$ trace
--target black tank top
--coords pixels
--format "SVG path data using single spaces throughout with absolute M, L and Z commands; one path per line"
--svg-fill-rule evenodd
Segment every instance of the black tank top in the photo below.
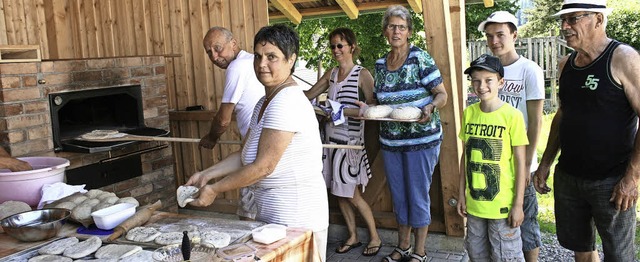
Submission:
M 573 176 L 591 180 L 597 180 L 624 174 L 631 154 L 637 129 L 638 117 L 629 103 L 622 86 L 612 78 L 610 66 L 613 52 L 621 43 L 613 40 L 601 55 L 588 65 L 581 67 L 575 65 L 576 52 L 572 53 L 564 67 L 559 80 L 559 94 L 563 116 L 560 127 L 560 135 L 561 153 L 558 165 L 565 172 Z

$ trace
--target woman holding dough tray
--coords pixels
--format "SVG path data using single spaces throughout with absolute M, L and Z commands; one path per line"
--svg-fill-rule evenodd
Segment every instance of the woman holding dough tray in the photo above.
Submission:
M 338 62 L 339 66 L 327 71 L 310 90 L 304 92 L 310 100 L 327 91 L 328 95 L 327 108 L 333 108 L 331 115 L 325 126 L 325 141 L 334 144 L 343 144 L 360 145 L 364 144 L 364 127 L 365 121 L 352 118 L 359 115 L 359 109 L 357 101 L 373 102 L 373 77 L 367 69 L 354 63 L 360 52 L 354 32 L 347 28 L 337 28 L 329 34 L 330 49 L 334 60 Z M 367 225 L 371 241 L 363 251 L 363 256 L 375 256 L 381 248 L 381 241 L 377 232 L 373 215 L 368 203 L 364 199 L 360 190 L 364 191 L 371 175 L 368 157 L 365 149 L 340 149 L 324 148 L 324 167 L 323 171 L 327 186 L 336 197 L 350 236 L 336 249 L 336 253 L 345 253 L 361 245 L 357 234 L 355 209 L 361 214 Z
M 299 50 L 299 39 L 297 33 L 287 26 L 277 24 L 261 28 L 254 38 L 254 69 L 258 79 L 265 87 L 265 95 L 256 105 L 242 150 L 234 153 L 207 169 L 194 174 L 186 184 L 201 187 L 199 198 L 189 204 L 196 206 L 207 206 L 213 203 L 217 195 L 223 192 L 251 185 L 256 186 L 253 196 L 257 209 L 256 220 L 293 227 L 309 228 L 313 231 L 316 246 L 323 261 L 325 261 L 328 223 L 328 202 L 326 189 L 322 176 L 322 144 L 314 110 L 302 90 L 291 77 Z M 207 184 L 213 178 L 222 178 L 212 183 Z
M 380 140 L 386 175 L 393 202 L 394 210 L 399 227 L 397 248 L 384 259 L 389 262 L 401 260 L 414 261 L 426 261 L 425 243 L 428 231 L 428 227 L 431 222 L 429 190 L 435 165 L 437 164 L 442 136 L 441 124 L 437 110 L 445 105 L 447 96 L 440 73 L 431 56 L 425 51 L 408 43 L 413 30 L 411 15 L 405 7 L 396 5 L 388 8 L 383 16 L 382 27 L 383 34 L 387 39 L 391 49 L 389 53 L 376 61 L 374 77 L 374 92 L 379 104 L 393 107 L 414 106 L 422 110 L 422 116 L 418 122 L 399 122 L 383 121 L 380 125 Z M 411 228 L 415 228 L 414 251 L 410 242 Z

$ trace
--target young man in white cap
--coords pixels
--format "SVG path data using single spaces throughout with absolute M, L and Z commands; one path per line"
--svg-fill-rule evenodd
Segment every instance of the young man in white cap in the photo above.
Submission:
M 607 37 L 605 29 L 611 9 L 606 8 L 606 0 L 565 0 L 561 10 L 555 14 L 561 26 L 561 34 L 575 51 L 560 62 L 559 93 L 561 104 L 553 120 L 547 146 L 534 177 L 535 189 L 541 193 L 549 192 L 546 182 L 550 167 L 559 150 L 562 152 L 554 174 L 554 192 L 556 223 L 558 239 L 562 246 L 575 252 L 575 261 L 600 261 L 595 248 L 595 230 L 601 236 L 605 261 L 634 261 L 634 243 L 636 223 L 636 207 L 640 177 L 640 137 L 637 132 L 640 107 L 640 54 L 634 48 Z
M 526 167 L 529 172 L 527 176 L 523 207 L 525 218 L 521 226 L 522 247 L 526 262 L 534 262 L 538 260 L 539 248 L 542 244 L 539 224 L 537 220 L 538 206 L 535 189 L 530 178 L 538 167 L 536 147 L 539 136 L 545 95 L 543 70 L 534 62 L 517 54 L 515 47 L 515 42 L 517 38 L 517 18 L 509 12 L 503 11 L 496 11 L 478 26 L 478 30 L 485 33 L 487 44 L 494 56 L 497 56 L 504 67 L 504 76 L 505 84 L 499 91 L 499 98 L 503 101 L 508 103 L 522 112 L 526 124 L 529 143 L 526 147 Z

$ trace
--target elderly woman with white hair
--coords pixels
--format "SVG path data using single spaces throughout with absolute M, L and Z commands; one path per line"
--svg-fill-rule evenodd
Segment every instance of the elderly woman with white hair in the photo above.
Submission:
M 429 225 L 431 221 L 429 189 L 431 185 L 433 172 L 439 157 L 442 132 L 439 114 L 437 110 L 445 105 L 447 96 L 440 73 L 431 56 L 425 51 L 409 43 L 409 38 L 413 32 L 411 14 L 404 6 L 395 5 L 388 7 L 384 15 L 382 26 L 383 34 L 387 39 L 391 49 L 389 53 L 376 61 L 374 79 L 374 93 L 378 103 L 396 108 L 409 106 L 419 108 L 423 114 L 417 122 L 380 122 L 380 142 L 387 180 L 392 197 L 395 215 L 399 226 L 397 248 L 383 260 L 389 262 L 404 260 L 415 261 L 427 261 L 425 245 Z M 415 229 L 413 248 L 410 241 L 412 229 Z

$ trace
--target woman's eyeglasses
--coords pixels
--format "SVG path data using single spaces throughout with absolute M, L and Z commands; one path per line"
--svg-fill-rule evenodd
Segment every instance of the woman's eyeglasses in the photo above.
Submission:
M 395 29 L 398 29 L 400 31 L 405 31 L 409 28 L 405 25 L 401 25 L 389 24 L 386 27 L 388 30 L 395 31 Z
M 585 14 L 574 16 L 563 18 L 558 18 L 557 20 L 560 25 L 564 24 L 565 22 L 569 25 L 574 25 L 578 23 L 578 22 L 581 18 L 589 16 L 594 14 L 596 13 L 585 13 Z
M 339 49 L 341 49 L 345 46 L 341 44 L 336 44 L 338 45 L 330 45 L 331 50 L 333 50 L 337 47 Z

